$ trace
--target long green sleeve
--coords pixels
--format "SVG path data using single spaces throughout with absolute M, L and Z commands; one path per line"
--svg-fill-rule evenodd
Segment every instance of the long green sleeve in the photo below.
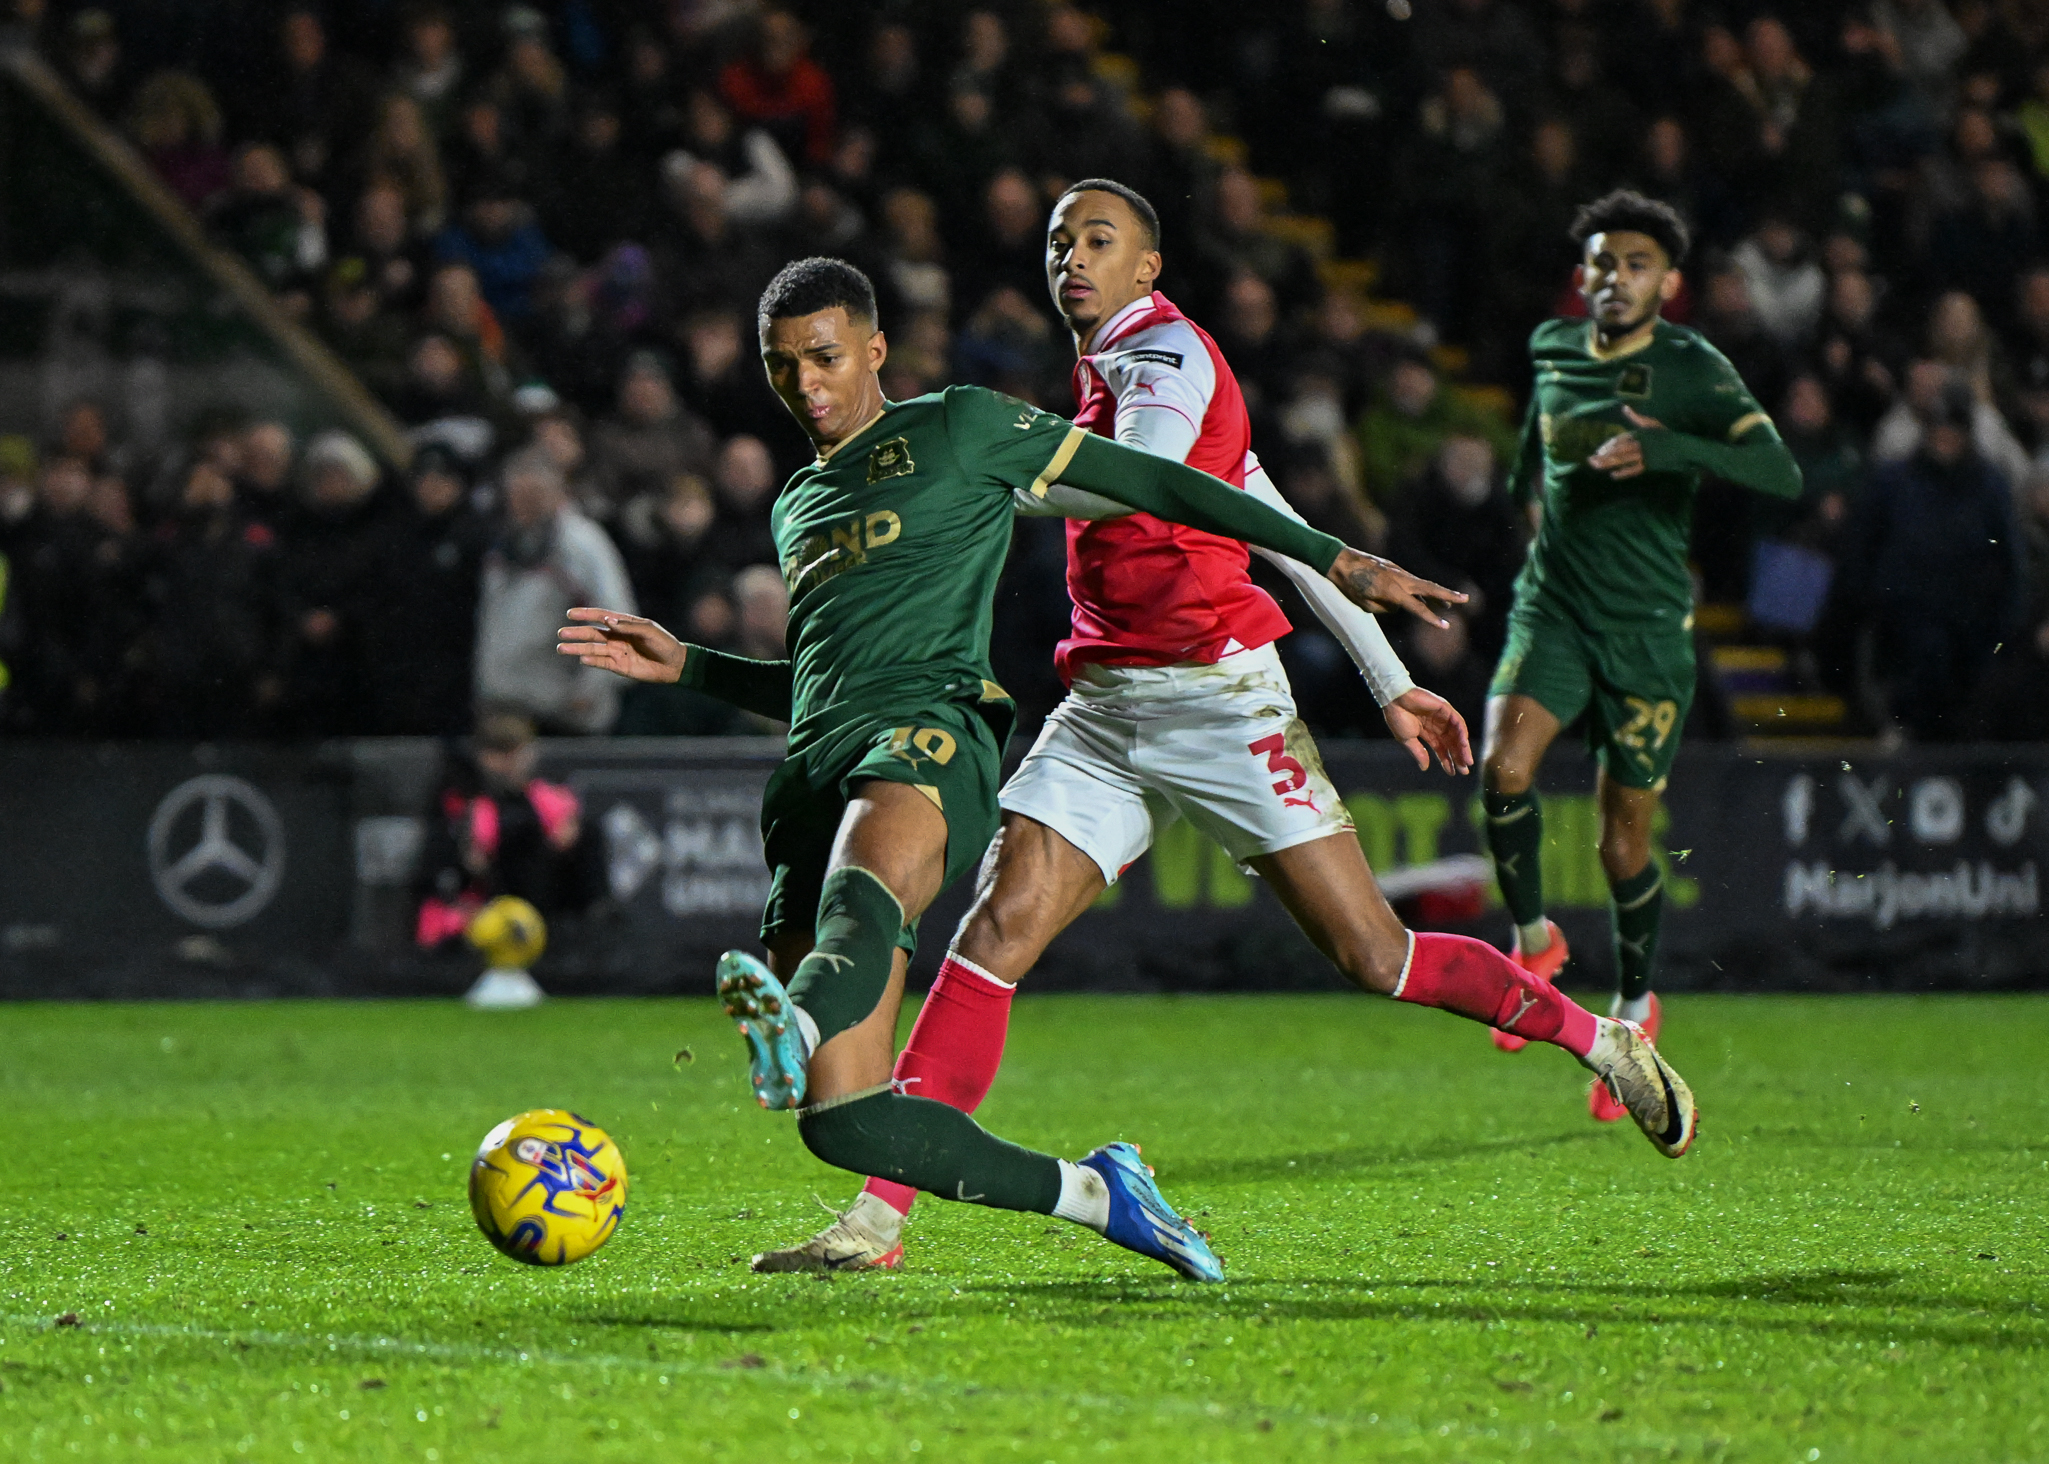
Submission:
M 792 663 L 788 660 L 763 661 L 734 655 L 687 643 L 685 660 L 679 684 L 701 690 L 738 708 L 773 720 L 788 723 L 792 716 L 793 694 Z
M 1804 485 L 1798 464 L 1775 432 L 1766 427 L 1762 432 L 1752 429 L 1752 440 L 1742 444 L 1725 443 L 1678 431 L 1649 429 L 1638 432 L 1647 471 L 1662 472 L 1695 468 L 1722 479 L 1779 498 L 1798 499 Z
M 1246 542 L 1307 564 L 1326 573 L 1345 546 L 1339 540 L 1279 513 L 1208 473 L 1087 433 L 1058 475 L 1058 481 L 1172 522 Z

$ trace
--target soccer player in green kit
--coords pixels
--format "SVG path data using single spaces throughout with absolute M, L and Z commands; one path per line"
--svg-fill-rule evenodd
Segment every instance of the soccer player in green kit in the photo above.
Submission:
M 760 663 L 682 644 L 649 620 L 600 609 L 576 609 L 560 635 L 563 653 L 637 679 L 688 684 L 791 725 L 787 754 L 764 795 L 764 853 L 775 874 L 762 928 L 770 964 L 733 951 L 719 961 L 718 992 L 749 1045 L 754 1087 L 764 1107 L 797 1110 L 800 1136 L 826 1162 L 949 1198 L 1068 1218 L 1200 1281 L 1222 1278 L 1204 1239 L 1166 1204 L 1131 1145 L 1110 1144 L 1075 1164 L 1000 1141 L 950 1105 L 892 1090 L 890 1078 L 904 973 L 916 919 L 943 888 L 976 865 L 998 827 L 997 781 L 1013 708 L 987 667 L 993 595 L 1017 503 L 1093 518 L 1140 510 L 1273 549 L 1322 570 L 1363 609 L 1406 609 L 1426 619 L 1462 597 L 1352 549 L 1183 464 L 1123 447 L 996 392 L 961 387 L 895 404 L 883 399 L 877 375 L 887 354 L 868 279 L 837 259 L 792 263 L 764 292 L 759 321 L 768 380 L 818 448 L 777 499 L 771 520 L 791 594 L 790 661 Z M 1654 1089 L 1666 1072 L 1645 1045 L 1625 1043 L 1613 1059 Z M 1668 1106 L 1691 1141 L 1691 1099 Z M 1529 1005 L 1544 1012 L 1546 993 L 1528 987 Z
M 1726 358 L 1695 331 L 1661 320 L 1661 308 L 1677 294 L 1689 232 L 1676 210 L 1623 189 L 1581 208 L 1570 231 L 1583 250 L 1576 281 L 1591 318 L 1549 320 L 1532 334 L 1533 387 L 1512 487 L 1541 506 L 1541 524 L 1517 583 L 1507 642 L 1490 688 L 1482 763 L 1487 840 L 1516 933 L 1514 959 L 1535 977 L 1549 981 L 1567 958 L 1564 938 L 1543 913 L 1540 862 L 1543 826 L 1534 781 L 1541 759 L 1562 728 L 1582 715 L 1598 767 L 1599 853 L 1610 884 L 1620 991 L 1611 1012 L 1657 1040 L 1661 1013 L 1651 984 L 1662 906 L 1662 872 L 1650 849 L 1653 823 L 1695 686 L 1692 583 L 1687 561 L 1694 496 L 1705 473 L 1786 499 L 1800 495 L 1801 473 L 1769 419 Z M 1598 1081 L 1588 1097 L 1593 1117 L 1612 1122 L 1626 1111 Z M 1523 1042 L 1497 1030 L 1495 1045 L 1512 1052 Z

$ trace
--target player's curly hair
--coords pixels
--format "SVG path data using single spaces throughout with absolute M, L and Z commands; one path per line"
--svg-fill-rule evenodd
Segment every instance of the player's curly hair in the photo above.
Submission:
M 1593 234 L 1620 231 L 1643 233 L 1658 243 L 1674 266 L 1681 264 L 1691 245 L 1690 228 L 1674 207 L 1630 189 L 1617 189 L 1579 208 L 1567 232 L 1574 242 L 1582 246 Z
M 766 286 L 758 304 L 758 328 L 764 332 L 771 320 L 805 316 L 836 307 L 844 308 L 849 316 L 873 324 L 878 323 L 878 307 L 873 283 L 863 271 L 847 261 L 831 257 L 815 256 L 796 260 L 783 267 Z
M 1072 184 L 1063 191 L 1062 198 L 1070 197 L 1085 191 L 1103 191 L 1118 197 L 1130 207 L 1146 232 L 1146 248 L 1153 250 L 1159 249 L 1161 244 L 1161 227 L 1157 210 L 1143 195 L 1128 185 L 1106 178 L 1086 178 Z

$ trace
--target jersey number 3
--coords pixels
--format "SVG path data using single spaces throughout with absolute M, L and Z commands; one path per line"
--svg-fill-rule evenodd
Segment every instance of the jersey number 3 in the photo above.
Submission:
M 1249 744 L 1249 750 L 1256 755 L 1266 755 L 1268 772 L 1284 774 L 1284 778 L 1272 785 L 1274 793 L 1284 796 L 1302 788 L 1308 780 L 1307 771 L 1301 763 L 1285 753 L 1286 742 L 1283 734 L 1275 734 Z

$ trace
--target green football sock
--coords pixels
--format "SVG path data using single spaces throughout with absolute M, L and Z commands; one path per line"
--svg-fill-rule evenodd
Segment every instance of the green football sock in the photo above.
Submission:
M 1620 982 L 1620 994 L 1624 1001 L 1638 1000 L 1650 990 L 1663 906 L 1662 871 L 1654 859 L 1635 875 L 1611 884 L 1615 955 Z
M 866 1019 L 878 1007 L 889 982 L 897 936 L 903 925 L 903 907 L 877 877 L 864 867 L 848 865 L 833 870 L 824 880 L 816 918 L 814 949 L 799 962 L 787 986 L 791 1002 L 807 1013 L 816 1026 L 816 1041 L 819 1046 Z
M 939 1101 L 898 1094 L 885 1086 L 799 1111 L 797 1127 L 805 1145 L 822 1161 L 860 1175 L 885 1178 L 947 1199 L 1049 1215 L 1054 1214 L 1062 1193 L 1061 1161 L 996 1138 L 959 1110 Z
M 1541 870 L 1542 814 L 1535 788 L 1519 794 L 1483 792 L 1487 842 L 1503 899 L 1517 927 L 1536 925 L 1544 919 Z

